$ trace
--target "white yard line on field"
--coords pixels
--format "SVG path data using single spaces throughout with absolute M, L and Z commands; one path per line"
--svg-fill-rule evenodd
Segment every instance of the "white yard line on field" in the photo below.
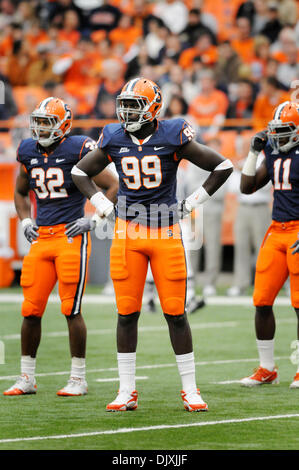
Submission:
M 254 362 L 258 362 L 258 358 L 247 358 L 243 359 L 221 360 L 209 361 L 205 361 L 195 362 L 195 366 L 206 366 L 230 364 L 243 363 Z M 137 370 L 141 370 L 160 369 L 172 367 L 177 367 L 176 363 L 155 364 L 139 366 L 135 366 Z M 38 377 L 45 377 L 54 376 L 67 375 L 71 372 L 69 371 L 65 371 L 42 373 L 36 373 L 35 376 Z M 87 369 L 85 373 L 103 373 L 119 371 L 117 367 L 112 368 L 94 369 Z M 0 380 L 11 380 L 17 377 L 16 375 L 12 375 L 8 376 L 0 376 Z M 276 358 L 276 360 L 281 360 L 290 359 L 290 356 L 281 356 Z
M 217 425 L 235 424 L 259 421 L 263 421 L 298 418 L 299 414 L 286 414 L 284 415 L 260 416 L 248 418 L 233 419 L 214 421 L 207 421 L 192 423 L 186 423 L 171 425 L 161 425 L 141 427 L 131 428 L 121 428 L 112 430 L 108 430 L 70 434 L 53 435 L 43 436 L 38 436 L 0 439 L 0 444 L 29 441 L 37 441 L 59 439 L 68 439 L 90 437 L 105 435 L 123 434 L 127 433 L 140 432 L 177 429 L 196 427 L 212 426 Z
M 214 328 L 234 328 L 240 326 L 240 322 L 234 321 L 225 321 L 223 322 L 209 322 L 197 324 L 191 324 L 191 329 L 196 330 Z M 160 326 L 140 326 L 138 330 L 140 334 L 141 333 L 148 333 L 153 332 L 168 331 L 168 327 L 163 325 Z M 88 334 L 89 336 L 96 335 L 102 335 L 111 334 L 115 333 L 115 328 L 111 329 L 89 329 Z M 58 337 L 67 337 L 69 332 L 65 329 L 64 331 L 43 332 L 43 337 L 55 338 Z M 0 335 L 0 340 L 4 341 L 11 340 L 20 340 L 20 333 L 11 333 L 13 334 Z M 289 318 L 277 319 L 276 322 L 278 324 L 291 324 L 296 322 L 295 315 L 293 318 Z
M 219 296 L 213 296 L 206 299 L 206 305 L 215 305 L 234 306 L 238 305 L 243 306 L 253 306 L 252 296 L 241 296 L 237 297 Z M 82 304 L 115 304 L 115 298 L 111 296 L 100 295 L 90 294 L 85 294 L 82 301 Z M 0 296 L 0 303 L 21 303 L 23 300 L 23 294 L 16 294 L 2 293 Z M 290 306 L 291 304 L 289 298 L 285 296 L 281 296 L 276 298 L 275 305 L 280 306 Z M 49 303 L 60 303 L 60 297 L 56 294 L 51 294 L 49 298 Z
M 226 322 L 212 322 L 197 324 L 192 324 L 192 330 L 214 328 L 233 328 L 239 325 L 234 321 L 228 321 Z M 163 325 L 159 326 L 142 326 L 138 328 L 139 333 L 143 333 L 164 331 L 168 331 L 168 327 Z M 95 335 L 101 335 L 112 334 L 116 332 L 115 328 L 111 329 L 88 329 L 88 336 Z M 51 332 L 43 332 L 43 337 L 64 337 L 68 336 L 68 332 L 66 329 L 65 331 Z M 14 333 L 16 334 L 11 334 L 0 336 L 0 340 L 4 341 L 7 340 L 20 340 L 20 333 Z

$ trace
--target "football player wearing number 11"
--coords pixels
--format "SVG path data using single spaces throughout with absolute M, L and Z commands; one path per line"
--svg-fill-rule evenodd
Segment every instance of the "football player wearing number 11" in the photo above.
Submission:
M 258 367 L 252 375 L 241 379 L 241 385 L 249 387 L 278 383 L 278 374 L 275 366 L 274 353 L 275 319 L 273 311 L 273 304 L 278 294 L 288 277 L 290 278 L 291 303 L 297 315 L 297 338 L 299 339 L 299 205 L 299 105 L 295 102 L 288 101 L 279 105 L 273 112 L 273 118 L 268 124 L 267 130 L 257 133 L 252 139 L 251 148 L 243 168 L 241 178 L 241 192 L 251 194 L 267 184 L 271 180 L 273 187 L 273 199 L 272 222 L 263 240 L 257 260 L 253 298 L 253 302 L 256 308 L 255 315 L 255 322 L 256 340 L 260 363 Z M 289 388 L 299 389 L 299 367 Z M 257 157 L 261 151 L 264 157 L 259 167 L 256 168 Z
M 41 320 L 50 294 L 58 280 L 61 309 L 67 320 L 71 357 L 71 374 L 67 385 L 56 393 L 60 396 L 86 395 L 87 391 L 85 372 L 86 327 L 81 312 L 81 302 L 85 286 L 87 269 L 90 252 L 90 232 L 102 219 L 96 214 L 90 219 L 83 216 L 86 199 L 73 183 L 71 176 L 71 170 L 74 164 L 97 144 L 85 135 L 69 136 L 72 123 L 72 113 L 68 106 L 59 99 L 51 97 L 42 101 L 30 116 L 30 126 L 32 137 L 21 142 L 18 149 L 17 159 L 20 163 L 20 169 L 15 188 L 15 204 L 17 213 L 21 221 L 25 236 L 31 245 L 28 255 L 24 258 L 21 276 L 24 298 L 22 309 L 23 320 L 21 332 L 21 374 L 14 385 L 3 393 L 8 396 L 36 393 L 35 368 L 36 356 L 41 336 Z M 94 179 L 98 187 L 106 191 L 106 197 L 114 202 L 118 188 L 118 180 L 110 170 L 106 170 Z M 30 202 L 28 195 L 31 189 L 35 194 L 37 205 L 37 213 L 36 224 L 31 218 Z M 100 216 L 109 214 L 103 210 Z
M 186 409 L 190 411 L 205 411 L 209 408 L 201 396 L 195 380 L 195 366 L 191 333 L 185 310 L 186 276 L 186 266 L 184 250 L 180 234 L 179 213 L 182 218 L 205 201 L 224 183 L 233 170 L 232 163 L 214 151 L 193 141 L 194 131 L 183 119 L 157 121 L 162 104 L 161 91 L 156 84 L 144 77 L 129 80 L 115 102 L 119 124 L 109 124 L 104 127 L 98 142 L 98 148 L 86 155 L 72 170 L 73 180 L 83 194 L 87 196 L 99 212 L 107 207 L 107 200 L 96 188 L 91 178 L 102 171 L 110 162 L 114 162 L 119 176 L 120 184 L 118 195 L 117 217 L 110 257 L 110 269 L 115 291 L 118 313 L 117 336 L 117 354 L 120 384 L 116 399 L 107 405 L 106 411 L 124 411 L 137 408 L 138 395 L 135 387 L 135 376 L 138 320 L 141 308 L 143 292 L 149 261 L 157 289 L 162 309 L 168 325 L 171 343 L 175 354 L 182 383 L 181 395 Z M 185 158 L 211 173 L 204 184 L 184 201 L 176 203 L 176 172 L 181 158 Z

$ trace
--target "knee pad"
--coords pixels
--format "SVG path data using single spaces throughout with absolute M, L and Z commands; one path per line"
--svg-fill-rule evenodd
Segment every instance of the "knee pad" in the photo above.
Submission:
M 172 297 L 170 298 L 164 299 L 162 303 L 162 308 L 164 313 L 170 315 L 181 315 L 184 313 L 185 309 L 185 300 L 180 297 Z
M 118 313 L 121 315 L 127 315 L 137 312 L 135 311 L 140 311 L 142 305 L 138 305 L 136 298 L 131 297 L 127 296 L 123 296 L 118 298 L 117 299 L 117 303 Z
M 168 323 L 170 323 L 177 329 L 183 328 L 188 322 L 187 318 L 186 313 L 182 313 L 184 314 L 174 315 L 164 314 L 165 318 L 166 318 Z
M 31 316 L 42 317 L 43 314 L 46 306 L 40 303 L 35 304 L 30 301 L 26 299 L 23 302 L 21 312 L 22 312 L 22 316 L 26 317 Z
M 273 305 L 275 298 L 276 297 L 271 294 L 273 293 L 264 292 L 260 289 L 255 289 L 253 295 L 253 303 L 256 308 L 261 308 Z

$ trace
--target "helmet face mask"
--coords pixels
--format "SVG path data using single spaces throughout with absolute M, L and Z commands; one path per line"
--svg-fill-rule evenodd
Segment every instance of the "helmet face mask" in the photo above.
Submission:
M 277 107 L 274 112 L 273 119 L 268 124 L 267 132 L 270 144 L 275 153 L 282 152 L 287 152 L 299 143 L 299 107 L 296 103 L 286 102 Z
M 72 115 L 71 111 L 66 104 L 64 104 L 61 100 L 52 97 L 42 101 L 30 115 L 30 129 L 32 138 L 38 141 L 41 146 L 48 147 L 61 139 L 70 132 L 72 121 Z
M 59 130 L 59 120 L 58 116 L 51 116 L 41 115 L 33 112 L 30 116 L 30 126 L 31 134 L 33 139 L 38 141 L 42 146 L 46 147 L 51 145 L 62 138 L 64 136 L 60 128 Z
M 146 116 L 147 100 L 143 97 L 133 97 L 124 95 L 117 97 L 116 102 L 116 108 L 117 116 L 119 120 L 129 132 L 133 132 L 139 130 L 144 123 L 149 121 Z
M 126 85 L 125 85 L 121 93 L 116 99 L 116 111 L 117 117 L 122 126 L 129 132 L 136 132 L 145 124 L 153 121 L 160 113 L 162 106 L 162 99 L 159 87 L 153 82 L 149 80 L 141 78 L 130 80 Z
M 268 131 L 269 141 L 274 151 L 279 152 L 279 151 L 286 152 L 299 143 L 299 139 L 298 130 L 294 123 L 289 122 L 287 123 L 277 122 L 274 120 L 269 122 L 268 127 Z

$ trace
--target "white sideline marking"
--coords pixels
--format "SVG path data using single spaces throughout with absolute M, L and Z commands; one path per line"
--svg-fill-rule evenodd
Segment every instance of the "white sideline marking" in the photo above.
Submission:
M 205 361 L 195 362 L 195 366 L 213 365 L 232 364 L 237 363 L 258 362 L 258 358 L 246 358 L 244 359 L 222 360 L 209 361 Z M 177 367 L 176 362 L 169 364 L 154 364 L 150 365 L 136 366 L 136 369 L 142 370 L 151 369 L 156 369 L 172 367 Z M 67 375 L 71 372 L 69 371 L 64 371 L 44 373 L 38 373 L 34 375 L 37 377 L 43 377 L 54 376 Z M 119 370 L 116 366 L 115 368 L 95 369 L 87 369 L 86 373 L 114 372 Z M 0 380 L 11 380 L 17 378 L 16 374 L 11 376 L 0 376 Z M 276 358 L 276 360 L 281 360 L 290 359 L 289 356 L 281 356 Z
M 227 327 L 229 328 L 233 328 L 238 326 L 238 322 L 232 321 L 225 322 L 213 322 L 197 324 L 192 324 L 191 327 L 192 330 L 214 328 L 223 328 Z M 138 331 L 141 333 L 153 332 L 168 331 L 168 327 L 163 325 L 159 326 L 149 326 L 139 327 Z M 115 332 L 115 328 L 111 329 L 91 330 L 88 331 L 88 336 L 95 335 L 101 335 L 110 334 Z M 67 330 L 63 331 L 43 333 L 43 337 L 68 337 L 69 334 Z M 0 336 L 1 340 L 20 340 L 20 334 L 18 333 L 16 334 L 12 334 Z
M 227 321 L 225 322 L 213 322 L 197 324 L 191 324 L 191 330 L 205 329 L 212 328 L 234 328 L 240 326 L 240 322 L 234 321 Z M 149 326 L 139 327 L 138 331 L 141 333 L 153 332 L 168 331 L 168 327 L 163 325 L 159 326 Z M 115 328 L 113 329 L 95 329 L 88 331 L 88 336 L 95 335 L 101 335 L 110 334 L 115 332 Z M 43 337 L 55 338 L 56 337 L 68 337 L 69 334 L 67 330 L 63 331 L 51 332 L 44 332 Z M 5 335 L 0 336 L 1 340 L 20 340 L 20 333 L 11 334 Z M 295 316 L 294 318 L 290 318 L 278 319 L 276 321 L 277 324 L 291 324 L 296 322 Z
M 227 306 L 234 305 L 249 306 L 253 307 L 252 296 L 227 297 L 229 296 L 212 296 L 205 299 L 207 305 L 223 305 Z M 87 304 L 115 304 L 115 298 L 110 296 L 90 294 L 85 294 L 82 301 L 82 305 Z M 14 294 L 4 293 L 0 295 L 0 303 L 21 303 L 23 300 L 23 294 Z M 274 305 L 281 306 L 291 306 L 290 298 L 285 296 L 281 296 L 276 298 Z M 49 303 L 60 303 L 60 297 L 56 294 L 51 294 L 49 298 Z
M 119 377 L 114 377 L 116 378 L 108 378 L 100 379 L 102 378 L 96 379 L 94 380 L 97 382 L 117 382 L 119 381 Z M 147 380 L 150 378 L 146 376 L 136 376 L 135 379 L 138 380 Z
M 298 418 L 299 414 L 289 414 L 285 415 L 260 416 L 250 418 L 209 421 L 193 423 L 170 425 L 162 425 L 133 428 L 121 428 L 114 430 L 99 431 L 80 433 L 43 436 L 36 436 L 19 438 L 3 439 L 0 440 L 0 444 L 4 443 L 8 443 L 30 441 L 38 441 L 52 439 L 65 439 L 83 437 L 90 437 L 102 435 L 120 434 L 144 431 L 151 431 L 169 429 L 176 429 L 192 427 L 197 427 L 210 426 L 224 424 L 235 424 L 249 422 L 282 419 Z

